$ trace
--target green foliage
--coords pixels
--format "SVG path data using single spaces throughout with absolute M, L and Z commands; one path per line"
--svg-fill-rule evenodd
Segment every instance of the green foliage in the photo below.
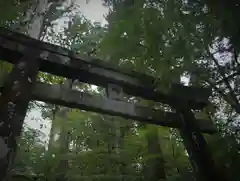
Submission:
M 49 136 L 49 142 L 47 146 L 42 140 L 40 132 L 32 129 L 24 130 L 19 142 L 19 148 L 13 168 L 13 172 L 19 172 L 29 175 L 33 174 L 42 175 L 50 180 L 56 180 L 60 174 L 72 180 L 97 180 L 101 181 L 112 180 L 124 180 L 128 181 L 137 180 L 149 180 L 150 166 L 154 165 L 158 166 L 156 171 L 163 170 L 166 176 L 166 181 L 186 181 L 195 179 L 185 150 L 182 141 L 178 135 L 176 130 L 148 125 L 130 120 L 71 109 L 64 117 L 61 111 L 65 109 L 52 105 L 44 104 L 42 108 L 43 118 L 51 120 L 52 126 Z M 201 9 L 202 5 L 185 3 L 179 0 L 153 1 L 139 0 L 133 5 L 131 1 L 105 0 L 106 5 L 113 6 L 107 17 L 108 25 L 104 27 L 97 23 L 92 23 L 82 16 L 70 16 L 64 30 L 56 34 L 51 26 L 46 30 L 45 40 L 68 48 L 84 55 L 96 56 L 102 58 L 109 63 L 119 67 L 137 71 L 155 76 L 157 80 L 161 80 L 163 84 L 157 86 L 162 89 L 164 83 L 180 82 L 180 77 L 184 75 L 191 75 L 198 72 L 195 82 L 191 80 L 191 84 L 205 86 L 205 81 L 212 80 L 216 82 L 219 76 L 217 71 L 208 55 L 208 47 L 213 45 L 217 37 L 223 36 L 219 29 L 219 21 L 215 19 L 208 13 Z M 204 111 L 196 113 L 196 117 L 205 118 L 211 116 L 216 123 L 220 131 L 220 135 L 206 136 L 216 161 L 220 167 L 227 170 L 232 181 L 237 181 L 239 177 L 238 166 L 240 161 L 239 152 L 239 135 L 238 131 L 233 132 L 227 124 L 222 123 L 227 120 L 233 120 L 234 124 L 238 118 L 217 93 L 214 91 L 211 104 Z M 40 72 L 37 80 L 51 84 L 61 84 L 64 78 Z M 55 6 L 49 12 L 47 23 L 53 25 L 59 17 L 63 17 L 65 11 L 54 11 Z M 16 18 L 21 11 L 13 7 L 11 16 L 7 14 L 3 19 L 7 21 Z M 158 104 L 156 105 L 149 101 L 138 99 L 142 104 L 156 107 L 160 109 L 167 109 L 164 105 Z M 2 64 L 1 77 L 12 68 Z M 88 91 L 91 87 L 85 84 L 80 84 L 76 86 L 82 90 Z M 93 94 L 102 94 L 102 89 L 98 92 L 91 90 Z M 161 161 L 161 167 L 153 161 Z M 152 181 L 161 180 L 156 176 Z M 231 127 L 237 128 L 236 124 Z
M 42 166 L 42 163 L 45 150 L 44 143 L 38 138 L 40 137 L 42 133 L 38 130 L 30 129 L 32 128 L 27 128 L 27 130 L 23 132 L 18 144 L 20 145 L 16 156 L 16 160 L 14 164 L 14 169 L 13 167 L 14 172 L 22 172 L 27 174 L 38 173 L 40 172 L 39 168 L 43 167 Z
M 9 74 L 12 69 L 12 64 L 5 62 L 1 61 L 0 64 L 0 83 L 3 83 L 4 81 L 4 80 L 8 74 Z
M 30 0 L 24 1 L 15 1 L 11 0 L 7 1 L 1 0 L 0 3 L 0 26 L 10 26 L 16 23 L 16 21 L 22 17 L 24 12 L 29 4 Z

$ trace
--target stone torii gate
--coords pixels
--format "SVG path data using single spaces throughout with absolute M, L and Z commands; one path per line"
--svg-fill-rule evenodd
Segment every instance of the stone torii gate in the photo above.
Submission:
M 188 152 L 192 166 L 196 173 L 202 177 L 204 181 L 227 181 L 218 171 L 215 165 L 204 138 L 201 132 L 211 134 L 215 133 L 216 129 L 210 120 L 200 120 L 195 118 L 191 110 L 204 108 L 208 103 L 208 98 L 212 92 L 204 88 L 189 87 L 176 84 L 172 85 L 168 93 L 156 90 L 154 86 L 155 78 L 147 75 L 143 75 L 135 72 L 128 72 L 100 64 L 102 62 L 89 57 L 83 57 L 64 48 L 30 38 L 22 34 L 14 32 L 5 28 L 0 28 L 0 59 L 14 64 L 14 67 L 1 87 L 0 108 L 0 180 L 4 179 L 15 155 L 17 145 L 16 142 L 21 132 L 29 101 L 33 100 L 37 100 L 69 107 L 102 113 L 114 116 L 119 116 L 144 122 L 169 127 L 178 128 L 184 141 L 184 144 Z M 102 98 L 75 90 L 68 89 L 59 85 L 53 85 L 36 82 L 37 71 L 41 71 L 72 79 L 77 79 L 81 82 L 92 84 L 106 88 L 112 94 L 120 90 L 128 95 L 136 96 L 170 105 L 176 112 L 165 112 L 155 109 L 108 98 Z

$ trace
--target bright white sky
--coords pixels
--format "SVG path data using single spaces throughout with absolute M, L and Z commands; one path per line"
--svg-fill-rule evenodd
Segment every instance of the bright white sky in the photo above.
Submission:
M 76 0 L 76 1 L 80 6 L 80 12 L 81 12 L 89 19 L 93 21 L 96 21 L 102 23 L 100 24 L 105 24 L 107 23 L 104 17 L 104 15 L 108 12 L 108 8 L 102 5 L 102 0 L 89 0 L 89 3 L 86 3 L 86 0 Z
M 100 22 L 101 24 L 105 24 L 107 23 L 104 17 L 104 15 L 108 12 L 108 8 L 103 6 L 102 4 L 102 0 L 91 0 L 87 3 L 86 4 L 86 0 L 76 0 L 76 2 L 79 6 L 80 7 L 79 12 L 80 12 L 87 18 L 92 21 Z M 49 140 L 48 139 L 48 135 L 50 131 L 51 127 L 51 123 L 50 120 L 43 120 L 41 117 L 41 113 L 38 109 L 34 109 L 26 116 L 25 121 L 26 125 L 30 127 L 30 128 L 39 129 L 46 135 L 46 137 L 42 139 L 45 141 Z M 43 125 L 44 126 L 40 129 L 41 125 L 42 123 Z

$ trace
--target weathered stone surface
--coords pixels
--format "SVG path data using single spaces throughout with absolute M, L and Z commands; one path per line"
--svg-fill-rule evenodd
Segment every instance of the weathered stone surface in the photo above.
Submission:
M 211 159 L 211 154 L 208 153 L 204 138 L 200 132 L 209 133 L 213 133 L 217 130 L 210 121 L 204 120 L 196 120 L 189 110 L 193 108 L 199 109 L 205 106 L 208 102 L 208 98 L 211 93 L 209 89 L 182 86 L 178 84 L 172 84 L 167 92 L 160 90 L 156 90 L 155 78 L 150 76 L 144 75 L 134 72 L 128 72 L 100 64 L 100 60 L 95 59 L 88 57 L 84 57 L 75 54 L 66 49 L 30 38 L 24 35 L 10 31 L 4 28 L 0 28 L 0 58 L 15 64 L 14 69 L 10 75 L 10 79 L 0 88 L 2 95 L 0 99 L 0 138 L 4 139 L 1 147 L 4 148 L 6 144 L 9 149 L 7 154 L 2 151 L 0 157 L 0 169 L 2 173 L 6 173 L 7 168 L 11 162 L 16 148 L 16 138 L 20 134 L 29 99 L 34 99 L 64 106 L 116 116 L 121 116 L 128 119 L 136 120 L 158 125 L 179 128 L 192 162 L 193 167 L 197 164 L 197 170 L 204 176 L 206 180 L 221 180 L 221 177 L 217 176 L 217 172 Z M 65 77 L 79 80 L 86 83 L 98 85 L 106 88 L 110 83 L 121 87 L 123 92 L 134 96 L 141 97 L 170 105 L 177 110 L 177 114 L 149 108 L 120 101 L 94 96 L 74 90 L 70 90 L 58 85 L 49 85 L 40 83 L 34 84 L 38 70 Z M 30 57 L 26 56 L 26 50 L 37 50 L 36 56 Z M 23 62 L 18 62 L 22 57 L 26 57 Z M 3 178 L 4 174 L 0 174 L 0 180 Z M 42 63 L 39 70 L 38 62 Z M 205 172 L 206 167 L 211 167 Z
M 31 49 L 29 50 L 25 50 L 24 56 L 15 64 L 11 73 L 7 77 L 3 84 L 5 85 L 1 88 L 0 105 L 0 166 L 0 180 L 3 180 L 6 174 L 8 168 L 11 167 L 16 150 L 16 143 L 21 133 L 23 123 L 28 106 L 28 104 L 31 99 L 31 92 L 32 86 L 35 82 L 39 66 L 38 61 L 34 61 L 39 52 L 36 50 Z
M 180 118 L 177 114 L 149 108 L 121 101 L 113 100 L 92 95 L 78 91 L 74 90 L 65 89 L 59 85 L 52 85 L 40 83 L 37 83 L 33 91 L 33 96 L 32 98 L 37 100 L 51 103 L 66 106 L 72 108 L 78 108 L 83 110 L 96 112 L 110 115 L 115 116 L 120 116 L 126 118 L 145 122 L 158 125 L 171 127 L 178 128 L 180 127 Z M 200 127 L 200 130 L 205 133 L 212 133 L 216 132 L 216 129 L 211 121 L 205 120 L 196 120 Z
M 42 65 L 40 70 L 51 73 L 53 74 L 70 78 L 76 78 L 83 82 L 100 86 L 105 87 L 110 83 L 113 83 L 122 86 L 124 92 L 128 94 L 137 96 L 152 100 L 161 102 L 172 105 L 177 101 L 182 102 L 187 102 L 191 108 L 203 108 L 208 102 L 208 98 L 211 93 L 209 89 L 198 88 L 182 86 L 183 85 L 173 84 L 167 94 L 162 91 L 156 91 L 154 84 L 155 78 L 147 75 L 143 75 L 132 71 L 128 72 L 111 67 L 105 64 L 98 63 L 103 61 L 93 58 L 80 56 L 64 48 L 30 38 L 22 34 L 16 33 L 4 28 L 0 28 L 0 48 L 1 58 L 10 62 L 16 63 L 24 52 L 25 47 L 36 47 L 42 50 L 42 53 L 40 57 Z
M 200 178 L 205 181 L 211 181 L 215 180 L 222 181 L 226 181 L 226 175 L 224 175 L 224 172 L 221 172 L 216 165 L 206 141 L 204 137 L 201 133 L 201 131 L 197 123 L 198 122 L 194 117 L 193 113 L 185 106 L 187 105 L 176 105 L 177 113 L 182 116 L 180 117 L 183 119 L 178 120 L 181 122 L 181 126 L 179 130 L 181 135 L 183 139 L 183 142 L 187 150 L 191 164 L 195 173 L 198 179 L 199 178 Z

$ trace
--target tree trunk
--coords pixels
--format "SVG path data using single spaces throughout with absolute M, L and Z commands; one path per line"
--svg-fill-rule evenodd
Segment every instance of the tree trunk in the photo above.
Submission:
M 55 124 L 57 110 L 59 110 L 59 107 L 58 106 L 54 106 L 52 113 L 52 121 L 49 137 L 48 147 L 48 151 L 50 151 L 50 153 L 53 149 L 55 145 L 56 128 L 56 122 Z
M 56 179 L 56 181 L 65 181 L 67 180 L 66 175 L 66 171 L 68 168 L 68 160 L 65 158 L 69 150 L 69 138 L 70 134 L 68 130 L 68 126 L 66 124 L 68 121 L 68 114 L 70 109 L 65 107 L 63 107 L 58 113 L 61 117 L 63 122 L 61 128 L 59 140 L 59 143 L 60 155 L 62 158 L 63 155 L 64 159 L 61 158 L 58 168 L 57 172 L 59 173 Z M 72 87 L 72 81 L 68 79 L 64 82 L 63 86 L 66 88 L 71 89 Z
M 116 119 L 115 118 L 113 123 L 115 124 L 115 135 L 116 133 L 115 142 L 115 150 L 117 157 L 116 171 L 116 175 L 120 177 L 119 178 L 118 181 L 121 181 L 122 178 L 121 177 L 120 165 L 119 162 L 120 164 L 120 145 L 121 139 L 120 141 L 121 137 L 120 124 L 119 120 Z
M 60 161 L 57 172 L 59 173 L 59 174 L 56 179 L 58 181 L 67 180 L 67 178 L 65 176 L 66 171 L 68 167 L 68 159 L 67 161 L 66 156 L 69 150 L 69 134 L 67 125 L 64 123 L 67 123 L 68 119 L 68 116 L 69 108 L 65 108 L 65 107 L 61 109 L 62 118 L 64 122 L 62 125 L 60 133 L 59 142 L 59 153 L 61 158 Z M 63 157 L 65 158 L 62 158 Z
M 166 176 L 164 166 L 164 161 L 162 151 L 160 145 L 158 133 L 158 126 L 146 125 L 146 129 L 148 129 L 146 136 L 147 141 L 148 145 L 148 156 L 154 155 L 154 157 L 147 160 L 146 164 L 146 168 L 145 179 L 148 180 L 154 181 L 158 181 L 162 179 L 166 179 Z
M 147 129 L 147 132 L 145 136 L 147 141 L 147 144 L 148 156 L 152 156 L 153 155 L 154 157 L 147 160 L 144 171 L 144 174 L 145 180 L 157 181 L 166 179 L 165 168 L 163 155 L 159 138 L 158 130 L 158 126 L 154 125 L 142 124 L 145 129 Z M 148 101 L 145 101 L 144 99 L 143 103 L 146 103 L 147 106 L 152 107 L 153 107 L 153 103 Z
M 117 156 L 116 173 L 117 176 L 118 174 L 118 179 L 116 179 L 120 181 L 125 179 L 121 177 L 124 175 L 125 169 L 126 166 L 124 162 L 121 161 L 121 148 L 123 148 L 123 142 L 124 136 L 125 134 L 123 130 L 121 130 L 121 125 L 120 120 L 116 119 L 113 118 L 113 121 L 115 129 L 115 136 L 116 134 L 115 141 L 115 152 Z M 122 88 L 118 86 L 113 84 L 109 84 L 106 93 L 108 98 L 115 100 L 122 100 L 124 99 L 122 95 Z
M 26 27 L 21 27 L 23 32 L 25 30 L 29 36 L 36 39 L 40 39 L 42 31 L 43 23 L 44 23 L 45 13 L 47 12 L 48 8 L 48 0 L 35 0 L 30 6 L 23 21 L 23 23 L 25 26 Z

